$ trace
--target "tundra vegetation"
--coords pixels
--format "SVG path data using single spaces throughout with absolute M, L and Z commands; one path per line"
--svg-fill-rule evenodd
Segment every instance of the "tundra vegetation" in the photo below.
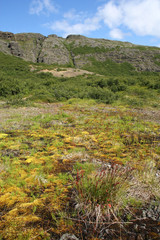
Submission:
M 92 59 L 93 64 L 84 66 L 84 68 L 95 73 L 66 78 L 62 77 L 55 77 L 50 73 L 43 73 L 44 69 L 52 70 L 58 67 L 58 71 L 66 69 L 67 66 L 61 66 L 29 63 L 18 58 L 0 53 L 0 149 L 0 239 L 5 240 L 43 240 L 60 239 L 64 233 L 74 234 L 78 239 L 84 240 L 115 239 L 160 239 L 160 114 L 160 73 L 136 72 L 130 64 L 126 63 L 119 64 L 108 60 L 102 63 Z

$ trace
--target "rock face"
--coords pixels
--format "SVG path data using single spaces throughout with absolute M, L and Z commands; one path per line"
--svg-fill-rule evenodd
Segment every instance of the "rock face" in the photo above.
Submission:
M 89 38 L 79 35 L 70 35 L 65 39 L 57 36 L 53 34 L 46 37 L 40 34 L 32 33 L 25 33 L 15 34 L 8 32 L 4 32 L 0 31 L 0 51 L 4 53 L 16 56 L 28 61 L 45 63 L 48 64 L 73 65 L 79 68 L 83 67 L 87 64 L 92 64 L 91 58 L 97 61 L 103 62 L 109 59 L 117 63 L 122 63 L 127 62 L 131 64 L 137 71 L 151 71 L 160 72 L 160 48 L 135 45 L 131 43 L 126 42 L 114 41 L 103 39 L 97 39 Z
M 41 50 L 43 42 L 46 37 L 40 34 L 28 33 L 16 34 L 10 33 L 0 32 L 0 51 L 20 57 L 28 61 L 37 62 L 37 59 Z
M 22 58 L 29 61 L 36 62 L 37 62 L 37 60 L 43 44 L 44 39 L 47 38 L 40 34 L 30 33 L 24 33 L 22 34 L 15 34 L 15 39 L 16 43 L 18 43 L 19 50 Z M 15 55 L 14 53 L 13 55 Z
M 55 35 L 49 35 L 48 38 L 47 38 L 44 40 L 42 48 L 38 58 L 38 62 L 43 62 L 49 64 L 57 63 L 62 65 L 67 64 L 70 62 L 70 54 L 68 50 L 67 49 L 64 44 L 64 40 L 60 38 L 59 38 Z

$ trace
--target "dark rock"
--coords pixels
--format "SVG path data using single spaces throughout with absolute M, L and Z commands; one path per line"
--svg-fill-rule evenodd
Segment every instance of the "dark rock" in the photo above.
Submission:
M 14 41 L 15 39 L 15 37 L 13 33 L 9 32 L 4 32 L 0 31 L 0 39 L 6 40 L 10 40 Z

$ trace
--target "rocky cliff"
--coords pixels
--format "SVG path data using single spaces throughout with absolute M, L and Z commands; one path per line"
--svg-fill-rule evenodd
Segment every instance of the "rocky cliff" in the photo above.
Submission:
M 93 60 L 104 62 L 109 59 L 117 63 L 122 63 L 127 62 L 131 64 L 137 71 L 151 71 L 160 72 L 160 48 L 154 47 L 149 47 L 137 45 L 130 43 L 126 42 L 114 41 L 103 39 L 97 39 L 89 38 L 79 35 L 69 35 L 66 39 L 59 37 L 55 35 L 50 35 L 46 37 L 40 34 L 32 33 L 25 33 L 15 34 L 8 32 L 4 32 L 0 31 L 0 50 L 4 53 L 12 55 L 23 58 L 25 60 L 35 62 L 43 62 L 47 64 L 73 65 L 76 67 L 83 68 L 87 64 L 92 64 Z

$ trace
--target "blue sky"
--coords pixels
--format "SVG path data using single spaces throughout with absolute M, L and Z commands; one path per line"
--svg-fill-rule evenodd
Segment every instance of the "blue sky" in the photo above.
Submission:
M 137 44 L 155 46 L 160 46 L 160 0 L 76 0 L 1 0 L 0 3 L 0 31 L 7 31 L 15 33 L 30 32 L 40 33 L 46 36 L 50 34 L 56 34 L 59 36 L 65 37 L 70 34 L 80 34 L 89 37 L 125 41 L 131 42 Z

